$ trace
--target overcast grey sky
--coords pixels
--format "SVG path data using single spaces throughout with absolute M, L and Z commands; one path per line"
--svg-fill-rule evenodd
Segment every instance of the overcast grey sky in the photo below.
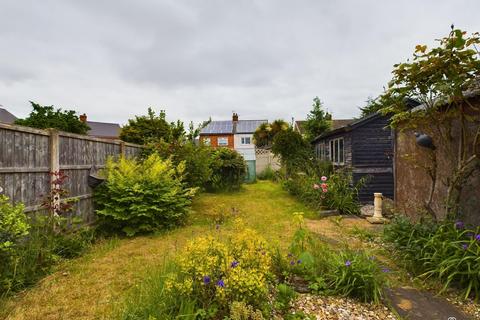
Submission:
M 0 104 L 18 116 L 26 116 L 30 110 L 29 100 L 87 113 L 90 120 L 125 123 L 127 119 L 137 114 L 145 114 L 148 106 L 166 110 L 168 119 L 199 122 L 210 117 L 220 120 L 230 118 L 232 110 L 238 112 L 241 119 L 303 119 L 309 110 L 312 98 L 318 95 L 335 118 L 356 117 L 367 96 L 377 96 L 389 79 L 393 64 L 404 60 L 410 56 L 416 44 L 432 44 L 434 39 L 447 34 L 451 23 L 469 32 L 480 31 L 480 0 L 344 1 L 216 0 L 130 0 L 70 0 L 0 0 Z

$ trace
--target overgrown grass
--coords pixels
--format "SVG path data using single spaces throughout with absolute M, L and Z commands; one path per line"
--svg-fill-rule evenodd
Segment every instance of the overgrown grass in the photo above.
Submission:
M 23 294 L 10 298 L 0 309 L 0 318 L 9 315 L 9 319 L 58 319 L 59 315 L 66 319 L 85 319 L 108 318 L 128 294 L 128 290 L 145 278 L 152 277 L 147 273 L 154 267 L 162 266 L 166 258 L 174 254 L 190 239 L 209 232 L 227 232 L 233 228 L 229 218 L 219 224 L 219 231 L 213 218 L 222 212 L 228 215 L 237 215 L 242 217 L 246 226 L 259 232 L 269 241 L 286 248 L 296 227 L 291 224 L 292 212 L 303 211 L 306 217 L 314 218 L 316 214 L 293 198 L 278 185 L 268 181 L 260 181 L 256 184 L 244 185 L 239 192 L 214 194 L 205 193 L 196 198 L 193 204 L 193 214 L 188 218 L 186 226 L 159 234 L 128 239 L 116 239 L 97 244 L 84 256 L 71 260 L 56 267 L 56 272 L 47 277 L 34 287 Z

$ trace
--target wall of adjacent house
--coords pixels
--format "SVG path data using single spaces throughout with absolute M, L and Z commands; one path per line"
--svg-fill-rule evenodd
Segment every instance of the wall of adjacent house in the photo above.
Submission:
M 221 147 L 227 147 L 233 149 L 234 147 L 234 138 L 233 134 L 210 134 L 208 135 L 201 135 L 199 139 L 201 143 L 206 144 L 204 139 L 210 139 L 210 143 L 209 145 L 215 148 L 219 147 L 218 143 L 218 139 L 222 137 L 226 137 L 228 141 L 228 145 L 227 146 L 219 146 Z
M 396 179 L 395 198 L 396 207 L 400 212 L 417 219 L 426 213 L 424 205 L 428 198 L 432 181 L 426 169 L 432 166 L 432 151 L 417 145 L 413 129 L 396 132 L 395 155 L 395 175 Z M 442 218 L 446 218 L 445 202 L 447 194 L 447 189 L 445 182 L 451 175 L 453 162 L 449 159 L 457 154 L 440 142 L 438 130 L 434 122 L 430 125 L 420 126 L 414 130 L 418 132 L 425 132 L 433 138 L 436 147 L 437 171 L 437 182 L 433 197 L 432 209 Z M 480 173 L 470 177 L 463 189 L 461 200 L 461 218 L 470 223 L 480 226 Z M 477 111 L 476 117 L 478 122 L 470 125 L 470 133 L 467 137 L 471 143 L 480 125 L 480 116 Z M 460 141 L 459 125 L 457 121 L 453 126 L 452 136 L 454 144 Z M 480 106 L 480 100 L 475 100 L 475 105 Z M 440 128 L 445 125 L 440 123 Z M 472 155 L 472 149 L 468 153 Z
M 253 134 L 234 134 L 234 148 L 237 149 L 254 149 L 255 147 L 254 143 L 253 142 Z M 250 144 L 242 144 L 242 138 L 250 138 Z
M 87 222 L 93 220 L 94 214 L 92 191 L 87 182 L 92 166 L 97 170 L 104 167 L 107 158 L 122 155 L 133 157 L 139 154 L 142 150 L 141 146 L 122 142 L 118 140 L 109 140 L 51 130 L 42 130 L 0 123 L 0 183 L 1 193 L 6 195 L 15 203 L 20 202 L 25 204 L 27 212 L 42 210 L 41 204 L 44 197 L 50 193 L 52 187 L 51 182 L 51 172 L 62 170 L 68 177 L 63 187 L 69 193 L 65 200 L 76 200 L 71 215 L 81 216 Z

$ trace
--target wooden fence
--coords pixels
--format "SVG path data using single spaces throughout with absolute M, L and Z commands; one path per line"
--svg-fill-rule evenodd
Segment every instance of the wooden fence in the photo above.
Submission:
M 129 157 L 138 155 L 142 151 L 142 146 L 123 142 L 118 140 L 101 139 L 87 136 L 62 132 L 52 129 L 42 130 L 26 127 L 0 123 L 0 190 L 14 202 L 21 202 L 25 204 L 27 212 L 38 211 L 41 207 L 42 198 L 49 194 L 52 187 L 52 179 L 50 173 L 62 170 L 68 177 L 63 188 L 69 192 L 69 198 L 63 200 L 76 199 L 72 214 L 83 218 L 87 223 L 94 219 L 93 210 L 92 191 L 87 182 L 91 167 L 99 169 L 104 167 L 107 158 L 123 155 Z

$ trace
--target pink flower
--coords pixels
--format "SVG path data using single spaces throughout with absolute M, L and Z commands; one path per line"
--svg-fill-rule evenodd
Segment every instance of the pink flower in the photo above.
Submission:
M 323 187 L 322 192 L 326 193 L 328 191 L 325 187 L 324 189 Z
M 322 176 L 321 179 L 323 181 L 327 181 L 327 177 L 326 176 Z
M 322 183 L 321 185 L 322 189 L 325 189 L 329 186 L 325 183 Z
M 315 190 L 319 189 L 320 187 L 318 184 L 314 184 L 313 187 Z

